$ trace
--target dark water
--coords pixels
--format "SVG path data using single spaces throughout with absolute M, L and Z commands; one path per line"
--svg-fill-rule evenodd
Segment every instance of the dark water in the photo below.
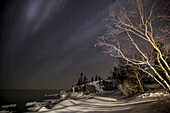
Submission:
M 44 96 L 46 95 L 55 94 L 59 93 L 59 90 L 0 90 L 0 111 L 4 110 L 11 111 L 16 111 L 18 113 L 26 112 L 27 111 L 27 107 L 25 106 L 27 102 L 32 102 L 34 101 L 41 102 L 46 99 L 56 99 L 59 97 L 55 96 Z M 2 108 L 2 105 L 8 105 L 11 104 L 17 104 L 17 106 L 15 107 L 11 107 L 6 109 Z

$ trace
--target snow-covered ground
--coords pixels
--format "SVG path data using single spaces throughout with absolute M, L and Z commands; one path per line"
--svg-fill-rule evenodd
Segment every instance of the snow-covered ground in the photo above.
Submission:
M 37 111 L 41 109 L 43 107 L 45 107 L 49 109 L 51 108 L 61 100 L 58 99 L 50 99 L 46 100 L 42 101 L 44 102 L 39 102 L 33 101 L 35 102 L 30 102 L 26 103 L 27 108 L 28 106 L 27 110 L 32 111 Z M 33 107 L 30 107 L 31 106 Z
M 60 94 L 60 100 L 54 100 L 45 101 L 42 103 L 37 103 L 35 102 L 31 103 L 27 103 L 27 107 L 28 106 L 34 105 L 35 106 L 29 109 L 32 111 L 37 111 L 41 113 L 45 113 L 43 112 L 50 113 L 136 113 L 136 109 L 142 108 L 141 112 L 143 109 L 140 105 L 147 107 L 146 104 L 146 103 L 150 103 L 156 101 L 156 98 L 146 98 L 149 97 L 163 96 L 167 96 L 166 94 L 160 93 L 147 93 L 140 95 L 136 97 L 127 98 L 125 95 L 123 95 L 121 91 L 117 89 L 118 90 L 109 91 L 105 91 L 101 88 L 104 86 L 100 86 L 98 81 L 88 83 L 88 85 L 94 85 L 97 92 L 98 93 L 91 93 L 88 95 L 86 95 L 82 92 L 69 92 L 61 91 Z M 83 86 L 84 85 L 80 86 L 83 87 Z
M 43 107 L 38 111 L 41 113 L 41 112 L 54 113 L 79 113 L 96 112 L 94 113 L 101 112 L 117 112 L 126 113 L 127 111 L 132 109 L 138 105 L 144 103 L 154 101 L 152 100 L 148 100 L 146 101 L 131 99 L 130 100 L 125 98 L 125 96 L 118 90 L 114 90 L 116 91 L 107 91 L 93 95 L 85 96 L 85 97 L 81 94 L 80 93 L 78 97 L 84 97 L 83 98 L 69 98 L 55 105 L 52 109 L 48 109 L 44 107 Z M 73 94 L 71 95 L 74 97 Z M 75 95 L 77 95 L 76 93 Z

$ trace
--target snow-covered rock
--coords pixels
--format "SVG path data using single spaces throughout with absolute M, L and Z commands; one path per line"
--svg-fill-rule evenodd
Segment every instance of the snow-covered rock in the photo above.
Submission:
M 38 111 L 40 108 L 41 110 L 41 108 L 43 105 L 44 104 L 39 102 L 33 101 L 35 102 L 30 102 L 26 103 L 27 108 L 28 106 L 27 110 L 32 111 Z M 31 106 L 33 107 L 28 107 Z
M 30 102 L 26 103 L 26 106 L 32 106 L 38 103 L 35 101 L 34 102 Z
M 42 101 L 44 102 L 39 102 L 33 101 L 35 102 L 30 102 L 26 103 L 27 108 L 28 106 L 27 110 L 30 111 L 37 111 L 43 107 L 47 109 L 50 109 L 60 101 L 59 99 L 50 99 L 46 100 Z
M 101 92 L 99 93 L 103 92 L 102 86 L 99 84 L 99 81 L 93 81 L 95 82 L 91 82 L 87 84 L 95 86 L 96 91 Z
M 62 90 L 64 91 L 60 91 L 60 99 L 65 99 L 67 96 L 68 95 L 66 91 Z

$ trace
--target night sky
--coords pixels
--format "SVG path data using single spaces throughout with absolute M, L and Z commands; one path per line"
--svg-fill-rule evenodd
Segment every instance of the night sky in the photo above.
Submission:
M 0 25 L 0 89 L 62 89 L 69 88 L 77 83 L 78 77 L 82 71 L 89 79 L 97 74 L 105 79 L 109 74 L 109 72 L 113 69 L 114 63 L 114 59 L 108 55 L 101 53 L 101 48 L 95 48 L 94 46 L 97 37 L 102 36 L 106 30 L 105 23 L 101 20 L 107 17 L 110 5 L 114 4 L 115 0 L 4 0 L 4 2 L 1 0 Z

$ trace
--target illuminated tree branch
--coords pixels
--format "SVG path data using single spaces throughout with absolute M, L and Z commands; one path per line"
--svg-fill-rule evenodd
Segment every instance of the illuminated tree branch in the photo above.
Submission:
M 165 89 L 169 91 L 170 91 L 170 75 L 169 77 L 170 69 L 168 62 L 167 64 L 166 58 L 163 53 L 158 46 L 156 38 L 161 40 L 161 36 L 156 35 L 155 30 L 155 29 L 152 25 L 153 22 L 154 24 L 154 20 L 152 17 L 154 6 L 155 6 L 157 2 L 154 2 L 150 9 L 150 13 L 146 13 L 144 10 L 143 1 L 141 0 L 137 0 L 136 5 L 137 3 L 137 10 L 135 11 L 129 11 L 131 12 L 135 12 L 139 15 L 132 16 L 128 16 L 131 14 L 125 11 L 121 10 L 118 14 L 116 11 L 112 10 L 110 12 L 110 17 L 106 19 L 110 22 L 107 26 L 108 30 L 106 34 L 106 35 L 103 36 L 98 38 L 96 46 L 99 46 L 103 47 L 105 53 L 107 53 L 113 57 L 117 57 L 122 58 L 126 61 L 127 65 L 140 70 L 144 72 L 149 75 L 156 81 Z M 163 71 L 166 77 L 166 80 L 157 70 L 158 66 L 161 71 Z M 142 43 L 148 44 L 148 49 L 144 50 L 144 47 L 142 47 Z M 156 58 L 152 59 L 153 55 L 152 50 L 156 50 L 155 51 L 157 55 Z M 126 40 L 126 43 L 130 45 L 127 46 L 125 48 L 123 43 L 122 45 L 122 40 Z M 129 56 L 133 53 L 134 54 L 138 54 L 139 58 Z M 133 48 L 129 53 L 128 47 L 132 47 Z M 157 60 L 158 64 L 154 64 L 155 59 L 156 60 Z M 167 31 L 163 31 L 166 33 L 169 33 L 168 28 Z M 140 82 L 140 78 L 138 78 L 139 83 Z M 154 74 L 150 73 L 151 70 Z M 141 43 L 138 42 L 141 41 Z

